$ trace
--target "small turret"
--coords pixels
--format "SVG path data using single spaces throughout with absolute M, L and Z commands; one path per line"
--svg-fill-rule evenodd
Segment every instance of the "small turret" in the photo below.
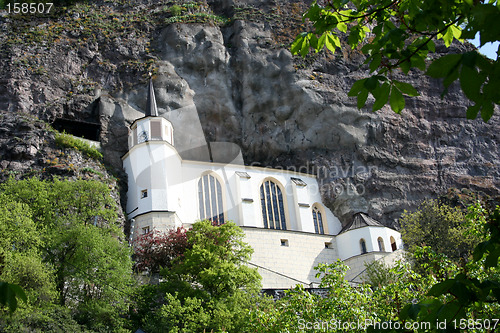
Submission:
M 169 120 L 159 115 L 156 102 L 153 83 L 150 79 L 146 98 L 147 102 L 143 117 L 137 119 L 131 124 L 128 139 L 128 152 L 122 157 L 124 170 L 127 174 L 128 181 L 127 204 L 127 214 L 131 221 L 131 228 L 132 239 L 153 229 L 164 230 L 182 225 L 175 212 L 179 209 L 179 192 L 178 180 L 181 174 L 181 159 L 173 146 L 174 140 L 173 127 Z
M 131 130 L 129 134 L 129 149 L 130 149 L 138 144 L 151 141 L 165 141 L 174 146 L 173 126 L 169 121 L 162 117 L 158 117 L 158 112 L 152 79 L 150 79 L 148 89 L 145 117 L 135 120 L 130 127 Z

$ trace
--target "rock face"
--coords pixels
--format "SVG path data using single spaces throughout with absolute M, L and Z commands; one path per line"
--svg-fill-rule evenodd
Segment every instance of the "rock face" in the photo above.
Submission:
M 58 40 L 17 43 L 3 38 L 4 52 L 1 62 L 0 110 L 11 114 L 28 113 L 55 125 L 64 123 L 60 119 L 77 122 L 82 126 L 97 126 L 106 162 L 118 170 L 121 166 L 120 156 L 127 151 L 127 125 L 142 115 L 146 102 L 146 71 L 153 70 L 159 113 L 174 123 L 176 147 L 188 158 L 199 156 L 197 149 L 207 142 L 231 142 L 240 146 L 246 164 L 279 167 L 316 174 L 321 185 L 324 201 L 345 224 L 355 213 L 361 211 L 389 226 L 396 225 L 402 210 L 415 208 L 422 199 L 435 197 L 452 187 L 464 187 L 498 196 L 500 188 L 500 125 L 498 113 L 486 124 L 479 120 L 465 120 L 467 101 L 456 86 L 441 100 L 441 84 L 416 72 L 402 79 L 415 85 L 422 96 L 406 100 L 407 108 L 402 115 L 396 115 L 386 107 L 377 113 L 356 109 L 356 100 L 346 96 L 352 83 L 365 75 L 360 54 L 354 51 L 336 55 L 320 53 L 304 60 L 292 56 L 286 47 L 300 24 L 300 14 L 307 4 L 303 1 L 214 1 L 200 7 L 197 11 L 234 19 L 228 24 L 199 23 L 173 23 L 169 9 L 151 1 L 142 3 L 132 9 L 96 3 L 93 8 L 106 13 L 108 19 L 120 22 L 126 33 L 116 30 L 109 35 L 86 35 L 85 18 L 93 15 L 91 10 L 75 7 L 56 21 L 64 27 Z M 33 129 L 30 140 L 19 142 L 12 139 L 1 141 L 3 169 L 9 169 L 15 161 L 34 159 L 41 133 Z M 151 13 L 152 19 L 144 20 L 129 28 L 123 18 L 127 9 L 127 14 L 141 11 Z M 5 16 L 1 21 L 3 31 L 11 31 L 16 20 Z M 49 30 L 54 19 L 34 22 Z M 3 128 L 8 138 L 15 135 L 7 123 Z

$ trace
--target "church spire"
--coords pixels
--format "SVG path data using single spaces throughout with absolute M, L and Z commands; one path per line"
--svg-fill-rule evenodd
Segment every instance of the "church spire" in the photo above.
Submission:
M 152 78 L 150 77 L 148 92 L 147 103 L 145 115 L 148 116 L 152 116 L 156 117 L 158 116 L 158 112 L 156 102 Z

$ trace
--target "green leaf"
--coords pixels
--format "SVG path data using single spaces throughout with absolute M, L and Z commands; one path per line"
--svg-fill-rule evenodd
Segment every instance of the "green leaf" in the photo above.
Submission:
M 303 15 L 303 20 L 305 20 L 305 18 L 309 18 L 312 22 L 319 20 L 320 18 L 320 14 L 322 10 L 322 8 L 314 2 L 309 8 Z
M 24 291 L 19 285 L 13 284 L 9 284 L 9 286 L 16 296 L 22 300 L 23 302 L 27 302 L 27 297 Z
M 443 84 L 445 87 L 446 88 L 457 79 L 459 78 L 459 72 L 458 67 L 454 67 L 456 68 L 444 78 L 443 83 Z M 445 91 L 446 93 L 446 90 Z
M 481 96 L 480 89 L 484 81 L 484 76 L 479 75 L 475 68 L 472 68 L 464 65 L 461 69 L 459 78 L 461 87 L 466 96 L 473 101 L 478 102 Z
M 462 59 L 462 64 L 465 66 L 467 66 L 472 68 L 476 66 L 476 60 L 478 57 L 478 53 L 475 51 L 470 51 L 472 52 L 467 52 L 463 54 Z
M 411 57 L 411 66 L 415 67 L 423 71 L 425 70 L 426 66 L 425 57 L 421 55 L 417 54 Z
M 348 43 L 351 47 L 352 49 L 356 48 L 362 39 L 362 31 L 358 25 L 351 28 L 348 38 Z
M 400 315 L 402 319 L 410 318 L 414 320 L 416 320 L 421 309 L 421 306 L 418 304 L 408 304 L 402 309 Z
M 393 86 L 391 90 L 390 99 L 390 104 L 391 108 L 394 112 L 399 114 L 404 109 L 405 105 L 405 100 L 402 94 L 399 89 L 396 88 L 398 87 Z
M 369 93 L 367 89 L 362 89 L 358 95 L 357 98 L 357 105 L 358 109 L 360 109 L 365 106 L 368 95 L 368 93 Z
M 303 42 L 301 46 L 300 53 L 302 57 L 304 57 L 308 54 L 310 45 L 310 38 L 312 34 L 313 33 L 309 33 L 303 40 Z
M 435 52 L 435 44 L 431 39 L 427 44 L 427 49 L 432 52 Z
M 375 98 L 375 101 L 373 105 L 372 110 L 373 112 L 377 111 L 383 107 L 388 101 L 390 93 L 390 87 L 389 83 L 385 82 L 385 83 L 375 89 L 374 89 L 372 93 Z
M 455 69 L 458 65 L 462 58 L 462 55 L 458 54 L 451 54 L 444 56 L 433 61 L 429 66 L 427 70 L 426 75 L 435 78 L 440 78 L 445 77 Z
M 452 25 L 448 28 L 451 29 L 453 37 L 458 40 L 460 38 L 462 31 L 459 26 L 454 25 Z
M 376 71 L 375 70 L 379 67 L 382 58 L 380 53 L 378 53 L 374 55 L 373 54 L 372 59 L 370 65 L 369 64 L 370 72 Z
M 476 105 L 470 106 L 468 107 L 466 115 L 467 119 L 476 119 L 479 111 L 480 109 L 480 105 L 478 104 L 474 104 Z M 484 253 L 480 251 L 476 249 L 474 252 L 474 261 L 477 261 L 481 259 L 483 254 Z
M 300 34 L 299 34 L 294 41 L 291 46 L 291 53 L 294 54 L 298 54 L 301 49 L 304 42 L 305 36 L 308 34 L 304 32 Z
M 443 35 L 438 36 L 438 39 L 441 36 L 444 42 L 446 47 L 448 48 L 451 44 L 453 40 L 453 31 L 450 25 L 446 31 L 444 35 Z
M 309 39 L 309 43 L 310 47 L 314 49 L 317 53 L 319 51 L 318 46 L 318 39 L 316 35 L 311 33 L 311 34 L 308 35 Z
M 458 302 L 454 301 L 455 302 L 450 302 L 445 304 L 438 310 L 437 317 L 440 322 L 446 321 L 451 322 L 455 317 L 460 310 L 461 306 Z
M 372 50 L 376 49 L 374 48 L 376 47 L 372 44 L 367 43 L 367 44 L 364 45 L 361 49 L 362 53 L 368 55 L 369 55 L 374 52 Z
M 332 53 L 335 53 L 336 47 L 340 47 L 340 41 L 338 37 L 339 36 L 334 35 L 330 32 L 329 32 L 326 34 L 325 45 Z
M 364 87 L 364 84 L 367 79 L 363 79 L 356 81 L 352 86 L 348 94 L 349 97 L 353 97 L 357 95 Z
M 440 296 L 444 294 L 454 285 L 455 281 L 454 279 L 448 279 L 440 283 L 435 284 L 428 292 L 427 295 L 430 296 Z
M 400 64 L 399 66 L 402 71 L 404 74 L 408 74 L 409 71 L 411 67 L 411 64 L 409 60 L 406 60 L 401 63 Z
M 372 76 L 372 77 L 366 79 L 364 83 L 365 88 L 369 90 L 370 91 L 374 90 L 377 86 L 378 84 L 378 80 L 376 76 Z
M 25 302 L 28 300 L 25 293 L 21 287 L 17 285 L 4 282 L 0 282 L 0 304 L 7 305 L 9 309 L 10 313 L 13 313 L 17 308 L 18 303 L 17 298 L 19 298 Z
M 481 116 L 484 122 L 487 122 L 492 116 L 494 112 L 494 107 L 493 103 L 484 103 L 481 110 Z
M 402 93 L 412 97 L 418 96 L 420 95 L 416 89 L 410 84 L 405 82 L 401 82 L 399 81 L 393 80 L 393 83 Z
M 491 267 L 496 267 L 498 264 L 498 259 L 500 255 L 500 247 L 497 247 L 495 250 L 490 252 L 485 261 L 485 266 L 486 268 Z M 486 120 L 482 119 L 486 122 L 489 118 Z M 484 110 L 484 105 L 483 108 Z
M 347 25 L 343 22 L 341 22 L 337 24 L 337 29 L 342 32 L 345 33 L 347 32 Z
M 326 37 L 326 33 L 323 33 L 318 39 L 317 49 L 316 50 L 317 52 L 322 49 L 323 49 L 323 48 L 325 44 Z

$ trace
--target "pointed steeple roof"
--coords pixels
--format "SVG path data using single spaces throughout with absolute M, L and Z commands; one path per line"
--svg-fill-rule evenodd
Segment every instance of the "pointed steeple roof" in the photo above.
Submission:
M 158 112 L 156 102 L 152 78 L 150 78 L 148 90 L 147 104 L 145 114 L 147 116 L 152 116 L 156 117 L 158 116 Z
M 342 229 L 340 233 L 346 232 L 352 230 L 368 226 L 383 227 L 383 225 L 379 222 L 375 220 L 367 215 L 361 212 L 357 212 L 354 216 L 352 221 Z

